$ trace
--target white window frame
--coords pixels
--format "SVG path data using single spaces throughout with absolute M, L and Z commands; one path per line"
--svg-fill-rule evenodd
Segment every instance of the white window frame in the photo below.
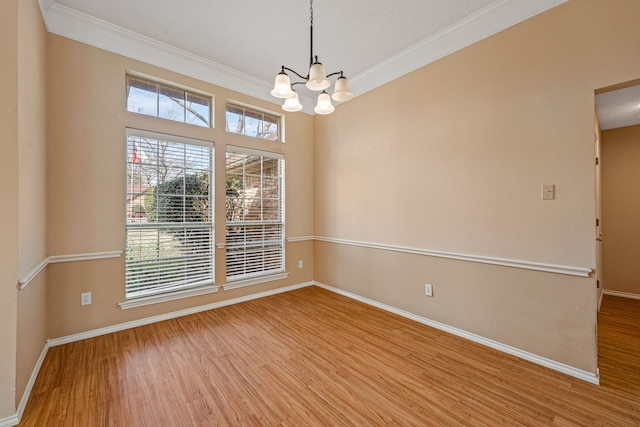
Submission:
M 281 114 L 232 100 L 227 100 L 225 104 L 225 131 L 231 134 L 241 135 L 256 139 L 280 143 L 284 143 L 284 116 Z M 261 124 L 261 128 L 263 129 L 265 121 L 264 120 L 264 115 L 272 116 L 277 118 L 278 128 L 278 138 L 274 140 L 272 139 L 256 136 L 248 135 L 246 132 L 246 122 L 247 112 L 262 115 Z M 229 106 L 237 108 L 241 108 L 243 111 L 243 128 L 242 132 L 238 132 L 230 130 L 228 121 L 227 120 L 227 110 Z
M 279 221 L 226 221 L 226 240 L 225 244 L 227 261 L 231 250 L 237 249 L 237 245 L 229 242 L 229 231 L 230 227 L 241 227 L 245 225 L 249 227 L 263 225 L 280 225 L 279 245 L 280 251 L 280 264 L 277 268 L 266 270 L 257 271 L 229 276 L 229 265 L 226 266 L 226 278 L 227 282 L 224 286 L 225 290 L 269 281 L 282 279 L 288 277 L 288 273 L 285 272 L 286 261 L 285 228 L 285 158 L 283 154 L 228 145 L 226 149 L 227 153 L 233 153 L 252 156 L 258 156 L 278 160 L 279 164 Z M 227 178 L 227 172 L 225 169 L 225 181 Z M 253 250 L 259 252 L 258 248 Z
M 213 95 L 150 77 L 134 73 L 127 73 L 125 86 L 126 90 L 126 105 L 127 111 L 134 113 L 190 125 L 207 128 L 214 128 L 214 99 Z M 155 94 L 156 98 L 155 105 L 155 111 L 142 112 L 131 109 L 129 104 L 130 80 L 138 80 L 151 86 L 155 86 Z M 179 92 L 182 94 L 184 105 L 181 106 L 184 114 L 181 120 L 163 116 L 160 112 L 161 97 L 163 88 L 165 90 Z M 208 123 L 203 124 L 188 122 L 188 111 L 189 113 L 188 100 L 189 96 L 204 98 L 209 101 L 208 110 L 208 117 L 205 117 Z M 190 111 L 193 115 L 200 114 L 196 112 Z
M 125 241 L 127 246 L 125 250 L 125 291 L 126 301 L 119 304 L 123 309 L 181 298 L 189 297 L 218 291 L 218 287 L 214 283 L 215 271 L 214 216 L 214 204 L 215 200 L 213 196 L 214 170 L 214 146 L 212 142 L 134 129 L 126 129 L 126 138 L 127 188 L 125 192 L 127 196 L 127 217 L 125 221 Z M 135 160 L 129 141 L 130 137 L 164 141 L 185 145 L 185 151 L 190 146 L 204 147 L 209 149 L 209 163 L 207 171 L 209 175 L 209 202 L 208 209 L 209 221 L 203 222 L 189 222 L 149 223 L 145 221 L 135 221 L 132 208 L 134 204 L 132 195 L 136 193 L 130 190 L 131 185 L 135 186 L 134 181 L 129 179 L 129 171 L 134 169 L 136 163 L 144 162 L 145 153 L 136 152 L 137 160 Z M 138 292 L 130 292 L 130 277 L 136 277 L 134 273 L 129 277 L 129 233 L 146 229 L 159 232 L 169 227 L 196 230 L 208 227 L 209 239 L 209 247 L 203 255 L 210 257 L 211 270 L 208 279 L 197 282 L 191 282 L 187 279 L 183 282 L 177 282 L 173 285 L 153 287 L 147 290 Z M 179 259 L 186 266 L 191 268 L 190 255 Z M 157 257 L 158 263 L 165 258 Z M 207 269 L 201 270 L 202 274 L 206 274 Z M 191 254 L 197 259 L 198 255 Z M 162 271 L 159 267 L 156 271 Z

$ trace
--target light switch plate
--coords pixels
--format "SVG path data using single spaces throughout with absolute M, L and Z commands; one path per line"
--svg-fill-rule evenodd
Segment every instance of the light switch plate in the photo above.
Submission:
M 551 184 L 549 185 L 543 185 L 542 188 L 542 199 L 545 200 L 553 200 L 555 197 L 555 185 Z

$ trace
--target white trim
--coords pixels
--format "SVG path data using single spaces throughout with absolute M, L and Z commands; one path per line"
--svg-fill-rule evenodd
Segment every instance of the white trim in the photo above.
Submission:
M 220 287 L 209 285 L 209 286 L 172 292 L 163 294 L 131 299 L 123 302 L 118 303 L 118 304 L 122 310 L 160 303 L 181 299 L 218 292 Z
M 111 52 L 144 62 L 219 86 L 274 103 L 275 99 L 269 94 L 273 83 L 249 75 L 216 62 L 185 51 L 78 11 L 53 0 L 40 0 L 40 8 L 47 30 L 52 33 Z M 305 112 L 312 114 L 313 98 L 302 93 L 299 100 L 306 105 Z
M 22 397 L 17 410 L 17 416 L 19 420 L 22 418 L 25 409 L 31 394 L 34 385 L 43 363 L 47 354 L 49 347 L 48 341 L 46 342 L 40 355 L 35 365 Z
M 49 343 L 46 342 L 36 363 L 25 389 L 16 411 L 16 414 L 0 420 L 0 427 L 12 427 L 18 425 L 20 422 L 29 399 L 34 385 L 43 363 L 49 348 Z
M 51 33 L 66 37 L 102 49 L 192 77 L 273 103 L 274 99 L 270 94 L 272 83 L 249 75 L 134 32 L 93 17 L 61 4 L 54 0 L 39 0 L 40 8 L 47 30 Z M 352 91 L 357 95 L 367 92 L 421 67 L 565 2 L 567 0 L 500 0 L 482 9 L 463 20 L 402 51 L 367 71 L 350 78 Z M 316 102 L 309 96 L 301 94 L 300 101 L 305 106 L 303 112 L 313 114 L 312 105 Z
M 37 265 L 24 276 L 19 280 L 19 289 L 21 290 L 25 288 L 44 268 L 46 268 L 50 261 L 48 257 L 43 258 Z
M 190 92 L 205 97 L 211 97 L 212 105 L 215 101 L 215 93 L 209 92 L 194 88 L 190 86 L 183 85 L 172 80 L 165 79 L 159 78 L 151 74 L 140 72 L 134 69 L 127 69 L 125 75 L 144 80 L 149 80 L 153 83 L 159 83 L 177 89 L 184 91 Z M 212 122 L 211 128 L 215 128 Z M 200 126 L 206 128 L 209 126 Z
M 117 258 L 122 255 L 122 251 L 111 251 L 107 252 L 83 253 L 79 254 L 57 255 L 49 256 L 49 263 L 54 263 L 71 262 L 80 261 L 95 260 L 113 258 Z
M 567 266 L 529 261 L 509 259 L 477 255 L 448 252 L 383 244 L 315 236 L 314 240 L 318 241 L 385 250 L 428 256 L 497 265 L 539 271 L 549 272 L 568 275 L 584 277 L 589 277 L 592 271 L 592 268 Z
M 230 104 L 238 107 L 242 107 L 251 110 L 257 111 L 271 115 L 276 116 L 281 119 L 285 118 L 285 114 L 282 110 L 276 111 L 258 107 L 249 103 L 244 102 L 228 98 L 227 97 L 225 104 L 225 108 L 226 110 L 226 105 Z M 285 142 L 283 141 L 272 141 L 275 142 Z M 270 99 L 273 100 L 273 98 Z
M 0 419 L 0 427 L 12 427 L 18 425 L 20 421 L 18 415 L 12 415 L 12 416 L 2 419 Z
M 597 312 L 600 312 L 601 306 L 604 298 L 604 294 L 605 294 L 604 290 L 601 292 L 599 292 L 598 301 Z
M 109 326 L 101 328 L 57 338 L 49 339 L 48 343 L 50 347 L 61 345 L 124 330 L 180 317 L 244 302 L 282 293 L 314 285 L 313 281 L 299 284 L 283 287 L 244 296 L 216 302 L 209 304 L 154 316 Z
M 388 59 L 365 72 L 350 79 L 352 92 L 357 95 L 367 92 L 393 80 L 486 38 L 563 3 L 568 0 L 499 0 L 462 20 L 403 50 Z
M 315 237 L 311 236 L 300 236 L 298 237 L 289 237 L 286 239 L 288 243 L 294 242 L 313 241 Z
M 238 146 L 230 145 L 226 145 L 226 151 L 235 153 L 255 156 L 259 156 L 273 158 L 280 160 L 284 160 L 285 156 L 283 153 L 267 151 Z
M 316 281 L 314 281 L 314 285 L 335 293 L 345 296 L 364 303 L 418 322 L 486 346 L 520 358 L 571 376 L 599 386 L 599 372 L 591 373 L 520 349 L 445 324 L 378 302 Z
M 234 281 L 230 281 L 222 285 L 224 290 L 230 290 L 253 285 L 277 280 L 286 279 L 289 275 L 289 273 L 283 272 L 284 273 L 270 274 L 272 275 L 259 276 L 251 278 Z
M 81 254 L 57 255 L 46 257 L 42 260 L 18 281 L 20 291 L 27 287 L 30 282 L 43 270 L 50 264 L 55 263 L 69 262 L 115 258 L 122 256 L 122 251 L 111 251 L 109 252 L 85 253 Z
M 182 72 L 189 71 L 192 77 L 202 76 L 200 79 L 219 85 L 223 82 L 235 87 L 240 87 L 244 84 L 249 86 L 249 90 L 263 90 L 271 87 L 271 82 L 264 81 L 242 73 L 229 67 L 187 52 L 143 35 L 94 17 L 61 4 L 56 1 L 51 1 L 49 7 L 40 8 L 48 31 L 52 33 L 118 54 L 132 58 L 173 71 Z M 205 73 L 205 69 L 209 69 L 209 77 Z
M 142 130 L 140 129 L 126 127 L 126 137 L 132 136 L 136 137 L 171 142 L 175 142 L 192 145 L 201 146 L 209 148 L 214 148 L 215 144 L 211 141 L 186 137 L 151 131 Z
M 619 291 L 611 290 L 604 289 L 603 294 L 608 295 L 619 297 L 627 298 L 631 299 L 640 300 L 640 294 L 623 292 Z

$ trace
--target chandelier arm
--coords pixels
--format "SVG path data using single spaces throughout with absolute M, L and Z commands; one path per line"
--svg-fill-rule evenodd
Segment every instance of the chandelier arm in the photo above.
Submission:
M 340 74 L 342 78 L 343 75 L 343 71 L 342 70 L 340 71 L 334 72 L 327 75 L 325 76 L 328 78 L 333 76 L 336 75 Z
M 282 69 L 285 70 L 289 71 L 293 73 L 300 78 L 304 80 L 308 79 L 307 78 L 307 76 L 303 76 L 294 70 L 290 68 L 283 66 L 282 65 Z

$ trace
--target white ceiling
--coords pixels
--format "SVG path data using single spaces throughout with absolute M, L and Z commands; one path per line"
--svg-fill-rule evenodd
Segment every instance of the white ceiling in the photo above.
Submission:
M 306 75 L 309 62 L 309 2 L 304 0 L 38 0 L 48 31 L 119 54 L 127 56 L 262 99 L 278 102 L 268 94 L 282 64 Z M 329 72 L 343 70 L 356 96 L 562 3 L 567 0 L 314 0 L 314 51 Z M 618 127 L 620 123 L 639 122 L 640 92 L 637 88 L 597 95 L 597 107 L 603 129 Z M 306 113 L 311 111 L 311 97 L 301 94 Z
M 640 85 L 637 85 L 625 88 L 603 93 L 596 95 L 596 108 L 600 122 L 601 129 L 605 130 L 635 125 L 640 124 Z

